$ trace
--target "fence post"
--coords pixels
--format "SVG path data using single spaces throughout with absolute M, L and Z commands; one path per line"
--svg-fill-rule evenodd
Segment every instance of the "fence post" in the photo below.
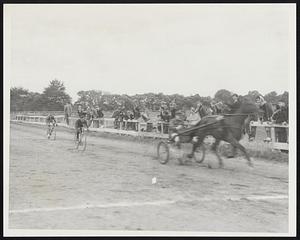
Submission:
M 272 127 L 270 127 L 271 135 L 271 139 L 273 146 L 276 141 L 275 129 L 272 125 Z

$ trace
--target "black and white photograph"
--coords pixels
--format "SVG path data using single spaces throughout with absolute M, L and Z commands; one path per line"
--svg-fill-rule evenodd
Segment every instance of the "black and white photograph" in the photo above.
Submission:
M 276 236 L 296 236 L 296 26 L 296 3 L 174 4 L 3 4 L 4 78 L 4 172 L 4 236 Z

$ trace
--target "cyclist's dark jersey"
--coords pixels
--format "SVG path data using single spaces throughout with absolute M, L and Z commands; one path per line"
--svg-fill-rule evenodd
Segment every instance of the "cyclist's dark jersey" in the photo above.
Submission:
M 49 123 L 56 123 L 55 117 L 53 115 L 49 115 L 48 117 L 47 115 L 46 122 Z
M 81 128 L 85 126 L 86 127 L 88 127 L 87 123 L 88 122 L 84 119 L 82 122 L 81 119 L 77 119 L 79 120 L 76 120 L 75 125 L 75 129 L 77 129 Z
M 87 114 L 85 111 L 78 111 L 78 116 L 81 117 L 81 116 L 85 117 Z

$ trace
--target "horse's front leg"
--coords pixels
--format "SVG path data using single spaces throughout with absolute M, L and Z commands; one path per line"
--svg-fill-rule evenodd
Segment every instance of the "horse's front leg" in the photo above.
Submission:
M 233 147 L 240 149 L 244 154 L 246 158 L 248 161 L 248 165 L 251 167 L 253 167 L 253 163 L 252 162 L 249 155 L 248 154 L 246 150 L 234 137 L 230 137 L 230 139 L 228 139 L 230 143 L 231 143 Z

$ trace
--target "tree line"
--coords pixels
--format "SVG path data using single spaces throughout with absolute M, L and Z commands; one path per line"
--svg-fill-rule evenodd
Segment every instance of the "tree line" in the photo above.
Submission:
M 42 93 L 32 92 L 28 90 L 21 87 L 14 87 L 10 89 L 10 110 L 13 111 L 62 111 L 64 106 L 67 102 L 71 102 L 71 97 L 64 91 L 66 90 L 64 84 L 60 81 L 56 79 L 50 81 L 49 86 L 46 87 Z
M 78 99 L 74 101 L 74 105 L 81 104 L 85 106 L 99 106 L 104 111 L 112 111 L 117 109 L 120 107 L 127 109 L 131 109 L 136 106 L 153 111 L 158 111 L 162 104 L 169 106 L 174 102 L 179 109 L 189 109 L 194 106 L 199 100 L 203 103 L 209 103 L 213 100 L 217 102 L 220 101 L 224 103 L 229 102 L 231 97 L 231 92 L 225 89 L 220 89 L 215 94 L 213 98 L 209 96 L 201 96 L 197 94 L 189 96 L 185 96 L 178 94 L 167 95 L 162 93 L 148 93 L 131 95 L 131 96 L 124 94 L 108 94 L 102 91 L 98 90 L 80 91 L 77 93 Z M 10 105 L 11 111 L 63 111 L 64 105 L 72 100 L 70 96 L 66 93 L 66 89 L 62 81 L 55 79 L 49 82 L 49 84 L 42 93 L 32 92 L 21 87 L 14 87 L 10 89 Z M 263 96 L 268 103 L 276 104 L 280 101 L 285 102 L 288 106 L 288 92 L 286 91 L 281 94 L 278 94 L 274 91 L 264 95 L 260 94 L 257 90 L 249 91 L 244 97 L 255 102 L 255 97 L 259 95 Z

